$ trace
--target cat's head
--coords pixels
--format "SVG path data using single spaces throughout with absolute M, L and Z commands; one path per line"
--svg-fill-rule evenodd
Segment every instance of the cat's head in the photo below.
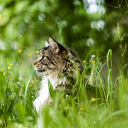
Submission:
M 74 61 L 77 61 L 78 65 L 81 71 L 82 66 L 81 68 L 79 57 L 78 59 L 77 53 L 68 48 L 63 46 L 58 43 L 51 37 L 49 37 L 49 42 L 45 41 L 45 47 L 41 49 L 39 53 L 39 57 L 35 62 L 34 64 L 35 66 L 36 71 L 38 75 L 49 75 L 54 72 L 56 71 L 62 73 L 66 72 L 66 71 L 70 72 L 74 72 L 76 67 L 74 67 L 75 63 Z
M 45 47 L 40 50 L 39 53 L 39 57 L 35 62 L 34 64 L 35 66 L 36 71 L 38 75 L 47 75 L 52 72 L 58 70 L 58 71 L 62 71 L 64 67 L 63 68 L 64 63 L 63 65 L 63 60 L 68 53 L 68 52 L 63 46 L 58 43 L 51 37 L 49 37 L 49 42 L 45 41 Z

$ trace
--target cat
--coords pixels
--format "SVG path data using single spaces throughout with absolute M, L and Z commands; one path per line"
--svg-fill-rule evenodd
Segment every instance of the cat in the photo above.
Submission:
M 49 42 L 45 41 L 45 47 L 40 50 L 39 53 L 39 57 L 35 62 L 34 64 L 36 71 L 37 74 L 43 76 L 41 84 L 41 89 L 39 92 L 39 98 L 38 96 L 36 100 L 35 98 L 34 105 L 35 107 L 37 112 L 39 112 L 42 108 L 46 102 L 52 102 L 52 98 L 50 96 L 48 85 L 48 80 L 50 81 L 52 85 L 54 90 L 57 89 L 57 91 L 61 90 L 62 89 L 65 93 L 66 95 L 70 95 L 72 91 L 72 87 L 75 83 L 78 75 L 79 73 L 82 74 L 83 70 L 82 62 L 81 61 L 78 56 L 76 52 L 67 47 L 63 46 L 56 41 L 50 36 L 49 38 Z M 91 93 L 95 93 L 95 90 L 93 89 L 90 90 L 90 86 L 86 87 L 88 95 L 91 90 Z M 63 90 L 62 88 L 63 86 Z

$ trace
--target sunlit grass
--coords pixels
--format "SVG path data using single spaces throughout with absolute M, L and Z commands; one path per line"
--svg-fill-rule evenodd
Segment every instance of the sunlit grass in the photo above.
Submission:
M 74 86 L 73 90 L 75 93 L 77 88 L 77 94 L 72 96 L 66 96 L 65 98 L 63 93 L 57 93 L 53 91 L 54 98 L 54 102 L 52 105 L 48 105 L 48 104 L 44 107 L 43 112 L 38 115 L 33 105 L 33 101 L 38 95 L 39 86 L 41 78 L 37 76 L 33 66 L 33 62 L 31 60 L 33 54 L 31 54 L 31 59 L 30 56 L 26 56 L 31 62 L 31 66 L 24 67 L 24 62 L 20 59 L 13 63 L 7 60 L 3 62 L 3 67 L 1 67 L 0 78 L 1 87 L 0 88 L 0 106 L 1 104 L 0 113 L 0 127 L 19 127 L 23 128 L 28 127 L 42 127 L 46 128 L 49 127 L 54 128 L 52 127 L 71 128 L 100 128 L 98 127 L 106 128 L 110 127 L 111 128 L 123 127 L 127 127 L 128 123 L 127 124 L 128 116 L 128 101 L 127 103 L 128 97 L 128 78 L 124 77 L 122 72 L 120 68 L 120 75 L 117 83 L 113 83 L 112 78 L 112 52 L 113 51 L 109 50 L 106 58 L 108 70 L 107 74 L 109 80 L 105 81 L 99 71 L 100 69 L 97 70 L 97 66 L 100 61 L 96 59 L 95 61 L 90 59 L 90 65 L 87 66 L 85 59 L 83 62 L 86 66 L 82 74 L 78 78 Z M 87 96 L 85 88 L 90 81 L 96 86 L 104 88 L 103 90 L 99 90 L 100 92 L 101 98 L 94 97 L 93 95 Z M 92 69 L 93 67 L 93 72 L 86 81 L 84 80 L 87 72 Z M 34 52 L 37 53 L 37 51 Z

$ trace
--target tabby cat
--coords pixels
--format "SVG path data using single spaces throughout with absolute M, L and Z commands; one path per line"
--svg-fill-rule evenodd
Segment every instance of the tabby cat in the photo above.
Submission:
M 49 42 L 45 41 L 45 47 L 40 50 L 38 60 L 35 61 L 34 66 L 35 64 L 36 73 L 39 75 L 43 76 L 43 78 L 41 84 L 41 89 L 39 92 L 39 97 L 34 101 L 34 105 L 36 108 L 36 109 L 38 113 L 41 108 L 42 110 L 42 106 L 48 101 L 48 102 L 52 101 L 52 97 L 51 99 L 48 86 L 48 81 L 49 79 L 54 89 L 56 88 L 58 92 L 63 86 L 63 91 L 67 94 L 65 95 L 70 95 L 70 94 L 72 90 L 72 85 L 74 85 L 75 84 L 78 72 L 82 74 L 83 68 L 81 61 L 78 56 L 76 52 L 67 47 L 63 46 L 55 41 L 52 37 L 49 37 Z M 87 92 L 90 93 L 90 89 L 88 89 Z

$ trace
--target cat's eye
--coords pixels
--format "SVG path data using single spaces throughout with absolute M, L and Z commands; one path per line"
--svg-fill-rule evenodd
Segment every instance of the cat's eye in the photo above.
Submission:
M 43 55 L 42 58 L 43 59 L 46 57 Z
M 40 62 L 45 58 L 44 54 L 39 61 Z

